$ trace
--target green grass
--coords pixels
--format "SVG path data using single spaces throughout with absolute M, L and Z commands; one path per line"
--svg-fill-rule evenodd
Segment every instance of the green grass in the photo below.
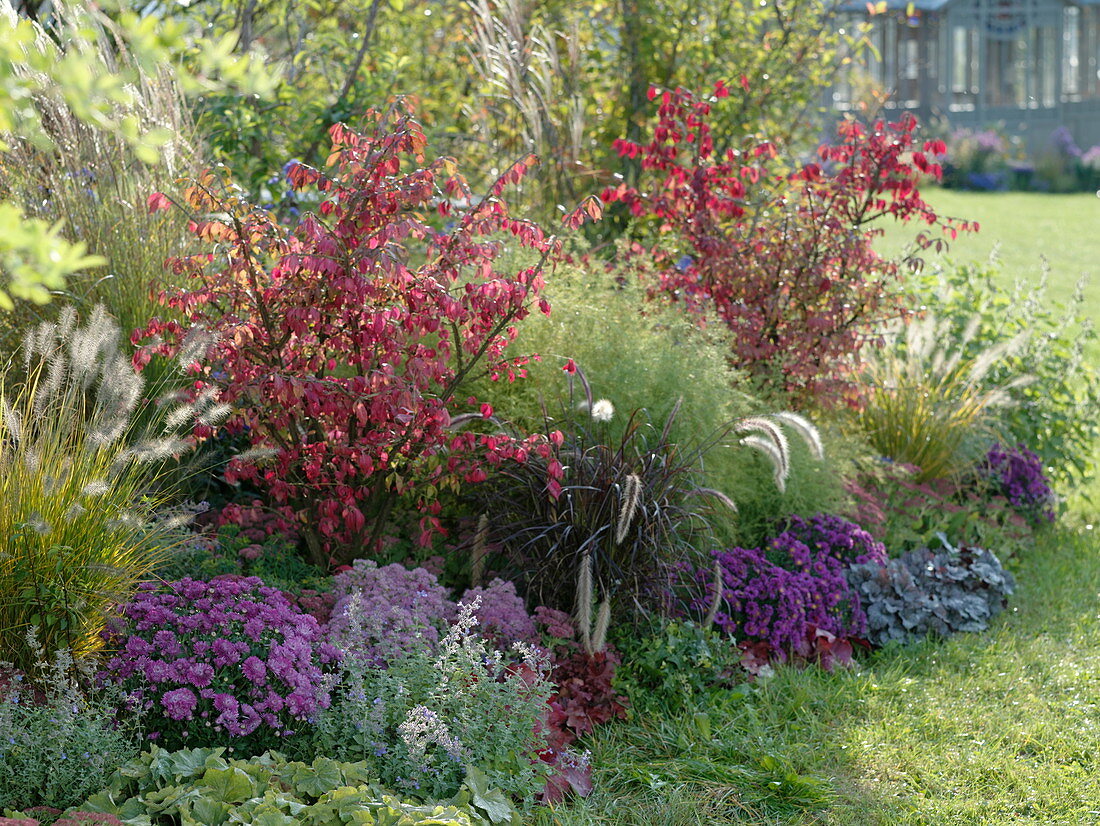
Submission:
M 1050 295 L 1051 299 L 1066 300 L 1071 296 L 1077 279 L 1084 273 L 1091 278 L 1086 293 L 1088 304 L 1100 313 L 1100 198 L 1093 194 L 978 193 L 933 189 L 924 193 L 927 201 L 941 214 L 980 222 L 978 233 L 961 234 L 944 256 L 929 252 L 925 259 L 930 265 L 947 259 L 957 262 L 986 262 L 995 249 L 1006 284 L 1020 278 L 1033 282 L 1039 278 L 1044 257 L 1051 267 Z M 886 232 L 876 245 L 881 254 L 894 255 L 906 246 L 920 229 L 915 224 L 903 225 L 887 222 L 882 225 Z
M 731 692 L 716 694 L 703 708 L 675 709 L 606 729 L 589 743 L 597 766 L 596 791 L 588 800 L 559 808 L 541 819 L 544 824 L 709 824 L 714 822 L 808 824 L 1100 824 L 1100 623 L 1096 622 L 1100 569 L 1095 563 L 1097 543 L 1094 533 L 1062 531 L 1046 535 L 1021 566 L 1019 590 L 1010 608 L 989 632 L 882 651 L 853 670 L 834 673 L 781 668 L 744 699 Z M 705 710 L 711 722 L 710 737 L 704 736 L 692 714 Z

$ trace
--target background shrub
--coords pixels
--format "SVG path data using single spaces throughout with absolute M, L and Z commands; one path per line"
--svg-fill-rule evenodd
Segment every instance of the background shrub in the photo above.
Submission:
M 656 243 L 645 254 L 654 267 L 653 296 L 676 303 L 700 319 L 729 328 L 732 362 L 775 388 L 825 405 L 854 397 L 849 364 L 881 322 L 901 314 L 900 264 L 873 252 L 871 222 L 886 216 L 904 222 L 916 218 L 949 234 L 957 232 L 952 219 L 942 219 L 920 197 L 917 186 L 926 175 L 939 176 L 939 167 L 928 158 L 943 142 L 916 143 L 916 120 L 905 114 L 898 123 L 875 122 L 869 129 L 853 119 L 838 124 L 836 143 L 820 147 L 818 157 L 831 168 L 826 175 L 816 161 L 788 173 L 775 170 L 776 146 L 765 141 L 741 153 L 723 147 L 722 137 L 712 132 L 714 114 L 731 92 L 721 80 L 707 94 L 650 89 L 650 100 L 657 99 L 657 121 L 650 139 L 618 140 L 616 146 L 622 156 L 644 159 L 640 188 L 624 183 L 604 191 L 603 200 L 624 203 L 638 222 L 638 230 L 671 234 L 676 247 Z M 932 243 L 923 231 L 916 240 L 925 247 Z

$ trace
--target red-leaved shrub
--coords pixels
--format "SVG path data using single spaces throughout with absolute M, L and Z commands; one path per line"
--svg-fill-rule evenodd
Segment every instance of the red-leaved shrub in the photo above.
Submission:
M 484 479 L 483 460 L 522 457 L 540 441 L 455 435 L 450 428 L 457 403 L 487 418 L 492 409 L 455 395 L 475 373 L 511 379 L 522 372 L 523 359 L 506 357 L 505 349 L 534 301 L 547 313 L 547 301 L 538 298 L 544 264 L 557 255 L 558 245 L 531 222 L 511 218 L 501 196 L 507 185 L 519 181 L 535 161 L 530 157 L 509 168 L 483 199 L 474 197 L 450 160 L 424 161 L 424 134 L 411 118 L 375 116 L 374 131 L 360 135 L 339 124 L 330 130 L 334 146 L 327 174 L 299 163 L 289 165 L 288 177 L 297 189 L 316 188 L 322 197 L 316 214 L 306 214 L 291 232 L 226 189 L 215 194 L 216 179 L 209 174 L 186 193 L 197 214 L 191 230 L 214 251 L 172 261 L 173 270 L 188 277 L 190 288 L 160 295 L 189 324 L 155 319 L 133 335 L 139 367 L 155 353 L 174 356 L 194 345 L 196 327 L 217 334 L 194 384 L 194 394 L 216 391 L 233 408 L 227 429 L 248 434 L 252 446 L 270 454 L 264 461 L 232 460 L 225 479 L 248 482 L 264 491 L 283 528 L 299 533 L 314 564 L 338 564 L 365 553 L 378 538 L 395 496 L 412 495 L 423 512 L 421 539 L 439 529 L 437 491 L 446 481 Z M 511 274 L 496 269 L 502 234 L 513 235 L 515 244 L 534 250 L 538 263 Z M 426 216 L 433 210 L 452 222 L 437 230 Z
M 643 181 L 636 188 L 621 184 L 602 193 L 606 202 L 623 202 L 637 219 L 650 219 L 663 238 L 650 249 L 636 248 L 655 268 L 656 282 L 651 293 L 682 303 L 703 317 L 715 317 L 732 331 L 733 362 L 782 390 L 829 403 L 853 398 L 854 384 L 848 379 L 851 362 L 878 323 L 904 312 L 896 284 L 900 262 L 880 258 L 870 243 L 883 230 L 871 226 L 877 218 L 916 219 L 944 232 L 935 239 L 922 231 L 917 244 L 943 246 L 945 238 L 977 226 L 940 217 L 920 196 L 917 185 L 924 176 L 940 177 L 940 168 L 928 156 L 944 151 L 940 140 L 917 146 L 915 118 L 905 114 L 898 123 L 875 122 L 870 128 L 850 119 L 838 126 L 839 143 L 820 147 L 819 162 L 805 164 L 793 171 L 777 169 L 778 148 L 766 141 L 747 151 L 717 148 L 710 124 L 712 102 L 729 95 L 720 81 L 709 98 L 701 99 L 686 90 L 650 91 L 650 99 L 658 98 L 658 121 L 648 142 L 616 141 L 616 148 L 622 156 L 641 159 Z

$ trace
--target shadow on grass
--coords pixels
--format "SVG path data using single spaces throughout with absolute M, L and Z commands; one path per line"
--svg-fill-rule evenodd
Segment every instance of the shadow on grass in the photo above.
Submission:
M 829 674 L 818 669 L 782 668 L 748 692 L 722 690 L 691 704 L 641 697 L 633 721 L 605 729 L 587 743 L 597 767 L 594 794 L 588 799 L 542 811 L 534 822 L 547 825 L 616 824 L 671 826 L 720 823 L 861 825 L 904 824 L 1097 823 L 1100 797 L 1100 625 L 1097 621 L 1100 568 L 1095 537 L 1084 532 L 1052 531 L 1016 566 L 1020 587 L 1012 605 L 989 632 L 887 649 L 865 659 L 857 669 Z

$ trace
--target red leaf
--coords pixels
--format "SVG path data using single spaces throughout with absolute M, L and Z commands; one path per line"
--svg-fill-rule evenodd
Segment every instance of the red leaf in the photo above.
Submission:
M 165 194 L 158 192 L 154 192 L 147 197 L 147 208 L 149 213 L 154 213 L 158 211 L 169 209 L 172 205 L 171 201 Z

